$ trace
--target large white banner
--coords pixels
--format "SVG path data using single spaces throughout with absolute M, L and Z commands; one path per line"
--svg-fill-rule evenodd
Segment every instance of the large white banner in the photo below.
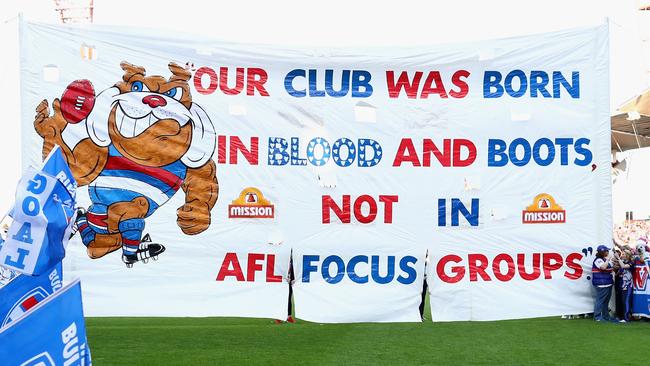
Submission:
M 589 312 L 591 305 L 589 270 L 596 245 L 610 243 L 611 220 L 608 73 L 608 29 L 604 26 L 476 43 L 410 48 L 302 49 L 225 43 L 208 37 L 109 27 L 68 27 L 23 22 L 21 29 L 22 126 L 23 166 L 36 165 L 54 145 L 61 145 L 79 185 L 78 231 L 68 248 L 65 273 L 83 278 L 85 314 L 92 316 L 200 316 L 217 315 L 286 318 L 289 269 L 293 265 L 296 316 L 317 322 L 418 321 L 420 297 L 425 277 L 430 287 L 433 320 L 490 320 Z

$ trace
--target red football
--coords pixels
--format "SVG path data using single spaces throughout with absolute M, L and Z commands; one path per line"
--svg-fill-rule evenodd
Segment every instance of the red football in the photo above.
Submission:
M 61 109 L 63 116 L 69 123 L 75 124 L 86 118 L 90 113 L 94 106 L 95 100 L 95 92 L 92 84 L 89 80 L 84 79 L 80 80 L 75 80 L 66 87 L 61 98 Z

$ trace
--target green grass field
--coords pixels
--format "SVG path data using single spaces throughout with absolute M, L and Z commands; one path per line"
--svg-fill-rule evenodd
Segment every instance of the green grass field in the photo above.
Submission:
M 558 318 L 486 322 L 361 324 L 319 324 L 299 321 L 295 324 L 274 324 L 273 320 L 230 318 L 87 318 L 87 329 L 94 365 L 354 365 L 464 365 L 468 364 L 497 365 L 643 365 L 648 356 L 647 345 L 650 340 L 650 322 L 639 322 L 625 324 L 597 323 L 590 319 L 563 320 Z

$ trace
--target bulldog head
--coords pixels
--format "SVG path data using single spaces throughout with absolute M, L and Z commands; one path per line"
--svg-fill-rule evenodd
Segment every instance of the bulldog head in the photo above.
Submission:
M 188 82 L 192 73 L 175 63 L 168 64 L 172 75 L 169 79 L 157 75 L 147 76 L 145 69 L 123 61 L 120 65 L 124 72 L 123 80 L 98 95 L 93 109 L 86 120 L 87 133 L 96 145 L 108 146 L 112 143 L 121 154 L 131 160 L 145 166 L 164 166 L 180 159 L 187 167 L 194 168 L 202 166 L 212 157 L 216 141 L 214 128 L 208 116 L 202 108 L 192 101 Z

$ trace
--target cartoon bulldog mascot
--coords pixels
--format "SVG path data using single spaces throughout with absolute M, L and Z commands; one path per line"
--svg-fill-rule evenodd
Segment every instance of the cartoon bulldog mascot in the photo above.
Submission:
M 52 102 L 54 113 L 51 117 L 47 100 L 43 100 L 36 108 L 34 128 L 43 139 L 43 158 L 56 144 L 61 147 L 79 186 L 88 185 L 88 192 L 92 204 L 87 210 L 79 209 L 76 225 L 90 258 L 96 259 L 121 248 L 123 261 L 129 268 L 139 261 L 145 263 L 151 258 L 156 259 L 165 249 L 163 245 L 152 243 L 148 234 L 143 237 L 145 220 L 164 204 L 181 188 L 185 194 L 185 203 L 177 211 L 177 224 L 185 234 L 194 235 L 205 231 L 210 225 L 210 213 L 218 198 L 218 184 L 215 164 L 212 160 L 216 139 L 213 125 L 205 111 L 193 101 L 188 83 L 191 73 L 175 63 L 168 64 L 172 75 L 169 79 L 158 76 L 147 76 L 144 68 L 123 61 L 120 65 L 124 72 L 122 81 L 96 95 L 90 81 L 80 80 L 71 83 L 61 98 Z

